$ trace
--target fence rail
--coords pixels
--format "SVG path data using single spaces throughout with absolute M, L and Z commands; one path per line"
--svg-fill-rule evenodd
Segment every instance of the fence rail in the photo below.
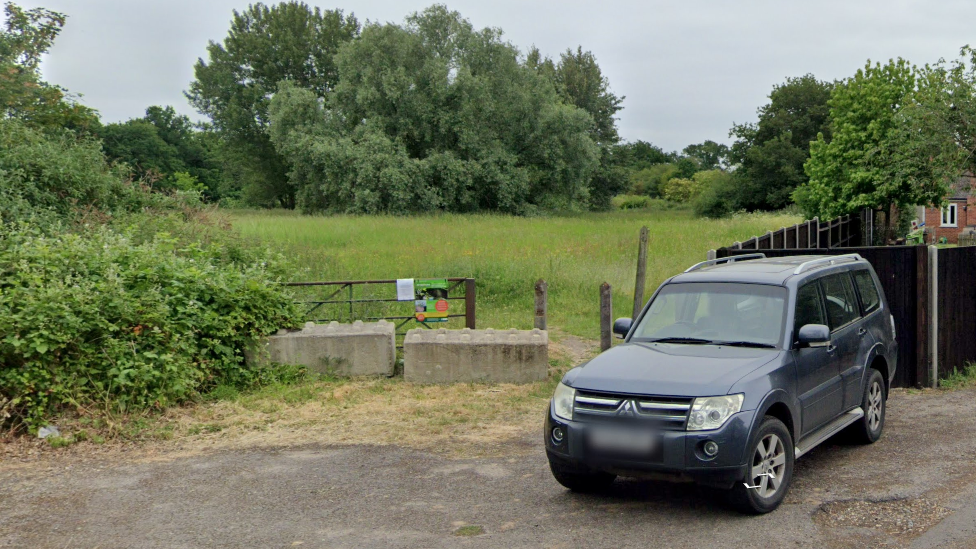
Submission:
M 414 301 L 403 301 L 387 295 L 395 295 L 397 279 L 386 280 L 354 280 L 315 282 L 297 282 L 285 283 L 286 287 L 299 288 L 312 292 L 323 290 L 324 297 L 312 295 L 296 301 L 307 307 L 306 316 L 307 320 L 320 323 L 335 321 L 351 322 L 357 320 L 371 321 L 388 320 L 395 322 L 397 338 L 402 338 L 406 332 L 402 329 L 413 320 L 425 328 L 431 328 L 426 321 L 417 321 L 413 314 L 396 314 L 396 303 L 404 303 L 413 308 Z M 448 313 L 447 318 L 464 318 L 466 328 L 476 329 L 476 291 L 475 278 L 446 278 L 449 284 L 446 300 L 453 302 L 462 302 L 464 306 L 463 312 L 456 314 Z M 356 297 L 356 289 L 373 288 L 387 286 L 392 288 L 392 294 L 382 294 L 378 297 Z M 451 293 L 463 287 L 463 295 L 451 297 Z M 339 299 L 340 294 L 347 296 Z
M 847 215 L 828 221 L 820 221 L 818 217 L 789 227 L 784 227 L 761 236 L 754 236 L 746 241 L 734 243 L 727 248 L 734 250 L 772 250 L 827 249 L 859 246 L 871 240 L 871 223 L 870 214 L 866 212 L 858 216 Z

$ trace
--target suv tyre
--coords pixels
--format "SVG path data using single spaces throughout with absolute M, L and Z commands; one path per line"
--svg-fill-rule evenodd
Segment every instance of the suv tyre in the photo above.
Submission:
M 586 493 L 598 492 L 606 489 L 612 484 L 617 475 L 603 472 L 577 469 L 561 464 L 550 459 L 550 468 L 554 478 L 563 486 L 575 492 Z
M 748 447 L 747 478 L 735 485 L 728 493 L 729 503 L 740 512 L 751 514 L 763 514 L 775 510 L 782 502 L 791 485 L 794 462 L 794 446 L 792 438 L 786 426 L 776 417 L 766 416 Z
M 865 415 L 850 428 L 855 440 L 860 443 L 869 444 L 876 442 L 881 436 L 885 422 L 886 400 L 885 382 L 881 373 L 875 369 L 870 369 L 867 382 L 865 386 L 861 405 Z

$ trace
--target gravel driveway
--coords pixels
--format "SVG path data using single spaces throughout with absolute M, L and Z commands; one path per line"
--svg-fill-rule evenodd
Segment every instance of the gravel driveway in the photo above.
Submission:
M 579 496 L 562 489 L 549 475 L 539 433 L 527 433 L 512 443 L 511 457 L 458 461 L 402 448 L 361 446 L 267 448 L 151 458 L 132 451 L 119 460 L 58 458 L 18 467 L 0 464 L 0 547 L 80 547 L 84 548 L 171 547 L 647 547 L 976 547 L 976 390 L 892 394 L 887 425 L 883 440 L 867 448 L 830 441 L 798 461 L 791 493 L 780 510 L 762 517 L 741 517 L 719 504 L 715 493 L 692 486 L 620 479 L 608 495 Z

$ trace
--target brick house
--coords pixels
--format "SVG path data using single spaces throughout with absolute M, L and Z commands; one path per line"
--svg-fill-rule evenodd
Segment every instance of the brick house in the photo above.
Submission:
M 926 243 L 938 243 L 943 237 L 951 244 L 957 244 L 959 234 L 968 228 L 976 228 L 976 197 L 973 192 L 976 187 L 976 176 L 968 172 L 952 185 L 946 208 L 938 208 L 918 206 L 917 219 L 925 221 L 925 227 Z

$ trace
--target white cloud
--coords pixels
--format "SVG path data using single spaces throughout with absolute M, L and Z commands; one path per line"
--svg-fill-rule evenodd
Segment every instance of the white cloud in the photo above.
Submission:
M 523 52 L 534 44 L 551 57 L 578 45 L 595 53 L 616 94 L 627 96 L 619 125 L 623 138 L 648 140 L 669 150 L 710 139 L 727 142 L 731 123 L 751 121 L 773 86 L 788 77 L 811 73 L 826 81 L 849 76 L 868 59 L 882 60 L 900 56 L 919 64 L 954 57 L 960 47 L 971 40 L 976 3 L 961 1 L 924 2 L 899 0 L 790 2 L 780 0 L 592 1 L 456 0 L 447 3 L 479 27 L 500 27 Z M 234 9 L 246 9 L 248 0 L 20 0 L 22 7 L 42 6 L 69 14 L 68 24 L 43 66 L 46 79 L 83 95 L 85 103 L 99 110 L 107 122 L 141 116 L 149 104 L 172 104 L 178 111 L 196 116 L 182 94 L 193 77 L 192 65 L 205 54 L 208 41 L 224 39 Z M 359 0 L 342 5 L 319 5 L 324 9 L 341 8 L 363 20 L 401 22 L 405 15 L 431 4 L 415 0 Z

